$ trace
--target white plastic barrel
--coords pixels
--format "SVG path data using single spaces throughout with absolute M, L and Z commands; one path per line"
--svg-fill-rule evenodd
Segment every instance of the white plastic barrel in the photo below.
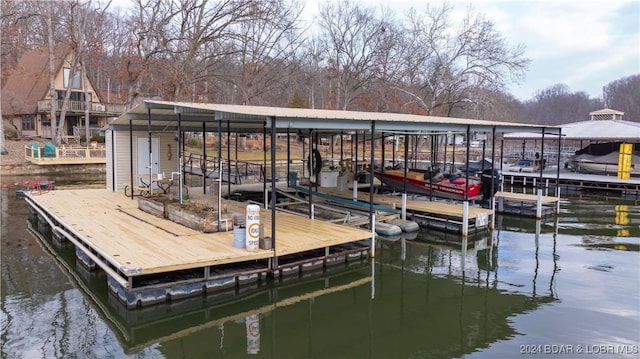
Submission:
M 246 232 L 246 244 L 245 246 L 247 250 L 252 251 L 256 250 L 259 245 L 260 219 L 260 208 L 258 205 L 250 204 L 246 208 L 246 218 L 245 222 Z

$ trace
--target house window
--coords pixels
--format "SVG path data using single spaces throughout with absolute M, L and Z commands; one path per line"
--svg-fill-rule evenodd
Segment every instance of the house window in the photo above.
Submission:
M 75 89 L 80 89 L 82 88 L 81 83 L 81 76 L 82 72 L 80 70 L 76 70 L 74 74 L 73 80 L 71 82 L 71 87 Z M 64 87 L 67 88 L 69 87 L 69 79 L 71 71 L 71 69 L 69 68 L 64 68 L 63 71 L 63 75 Z
M 69 100 L 72 101 L 81 101 L 81 102 L 85 101 L 85 99 L 84 92 L 75 91 L 71 91 L 70 93 Z M 58 99 L 62 100 L 65 98 L 66 92 L 67 91 L 57 90 L 57 93 Z M 91 101 L 91 93 L 89 93 L 89 98 Z
M 22 115 L 21 127 L 23 131 L 34 131 L 35 129 L 35 116 L 33 115 Z

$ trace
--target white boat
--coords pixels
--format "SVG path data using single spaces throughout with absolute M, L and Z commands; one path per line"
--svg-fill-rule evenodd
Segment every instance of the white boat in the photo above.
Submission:
M 605 155 L 579 154 L 573 156 L 570 162 L 570 165 L 573 170 L 580 173 L 602 174 L 611 175 L 617 175 L 618 171 L 619 151 L 614 151 Z M 633 154 L 632 156 L 631 169 L 631 176 L 640 176 L 640 156 Z

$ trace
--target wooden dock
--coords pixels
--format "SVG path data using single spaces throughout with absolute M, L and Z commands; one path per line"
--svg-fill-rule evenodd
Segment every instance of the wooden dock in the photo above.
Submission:
M 275 250 L 248 250 L 234 247 L 234 232 L 203 233 L 139 210 L 137 200 L 103 189 L 52 191 L 38 195 L 30 193 L 25 199 L 41 221 L 49 223 L 54 233 L 73 242 L 79 257 L 89 265 L 94 263 L 108 274 L 110 290 L 128 307 L 135 307 L 193 295 L 222 287 L 239 286 L 243 280 L 258 281 L 270 274 L 275 276 L 283 270 L 300 271 L 305 264 L 324 265 L 329 261 L 347 261 L 351 257 L 366 257 L 369 247 L 360 243 L 371 238 L 371 233 L 361 229 L 324 222 L 284 213 L 276 213 L 276 239 Z M 271 212 L 263 209 L 260 214 L 265 233 L 271 234 Z M 244 211 L 243 203 L 225 200 L 225 204 L 231 211 Z M 296 261 L 286 261 L 294 255 Z M 280 256 L 282 261 L 270 261 Z
M 551 196 L 540 196 L 540 213 L 538 213 L 538 196 L 535 194 L 530 194 L 510 192 L 499 191 L 494 194 L 496 205 L 496 212 L 503 213 L 516 214 L 526 216 L 530 216 L 539 217 L 557 213 L 559 204 L 559 198 Z
M 615 176 L 595 174 L 588 174 L 572 172 L 566 169 L 561 169 L 558 177 L 557 169 L 551 168 L 543 172 L 541 181 L 539 173 L 526 173 L 503 171 L 503 185 L 505 188 L 509 186 L 517 185 L 525 187 L 529 186 L 534 187 L 542 185 L 545 188 L 558 186 L 573 190 L 596 190 L 620 192 L 627 195 L 640 195 L 640 178 L 636 177 L 628 179 L 619 179 Z

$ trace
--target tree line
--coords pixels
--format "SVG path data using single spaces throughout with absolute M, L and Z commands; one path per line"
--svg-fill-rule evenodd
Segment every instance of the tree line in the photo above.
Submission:
M 529 100 L 522 102 L 508 92 L 508 86 L 523 81 L 530 63 L 524 44 L 509 44 L 489 19 L 469 6 L 460 20 L 452 18 L 454 7 L 449 4 L 428 4 L 399 15 L 385 8 L 351 0 L 325 1 L 319 4 L 316 22 L 311 24 L 303 15 L 305 10 L 299 0 L 131 0 L 128 9 L 117 8 L 110 1 L 80 0 L 63 1 L 1 0 L 2 82 L 18 67 L 20 56 L 31 49 L 65 44 L 72 50 L 73 59 L 82 65 L 105 101 L 124 103 L 130 108 L 146 97 L 167 100 L 408 113 L 554 125 L 587 119 L 588 112 L 606 107 L 624 111 L 626 120 L 640 121 L 640 73 L 604 84 L 602 98 L 590 98 L 585 92 L 573 92 L 563 83 L 540 90 Z

